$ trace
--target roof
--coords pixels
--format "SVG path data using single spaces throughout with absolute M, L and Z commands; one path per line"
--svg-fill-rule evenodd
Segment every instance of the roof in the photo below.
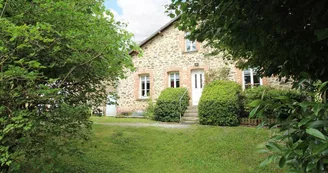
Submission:
M 167 23 L 158 30 L 156 31 L 148 37 L 139 43 L 140 48 L 141 47 L 151 40 L 156 36 L 161 33 L 166 29 L 169 27 L 176 21 L 181 17 L 179 16 L 176 17 Z M 132 52 L 134 51 L 130 52 L 130 55 Z
M 152 34 L 144 40 L 142 42 L 141 41 L 139 45 L 140 47 L 147 43 L 149 41 L 156 36 L 166 29 L 170 26 L 181 17 L 179 16 L 176 17 L 163 26 L 158 30 Z

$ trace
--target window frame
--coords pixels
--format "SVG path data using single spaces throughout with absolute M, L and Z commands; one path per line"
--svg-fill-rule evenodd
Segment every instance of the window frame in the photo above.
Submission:
M 197 51 L 197 42 L 196 41 L 192 41 L 186 38 L 185 39 L 185 50 L 186 52 L 190 52 Z M 188 31 L 186 34 L 185 32 L 185 37 L 189 35 L 190 34 Z M 187 49 L 187 48 L 190 43 L 190 50 Z
M 150 98 L 150 94 L 151 90 L 150 92 L 151 86 L 150 88 L 150 75 L 148 74 L 142 74 L 144 75 L 139 75 L 139 98 L 142 99 L 146 99 Z M 143 80 L 145 83 L 145 88 L 144 86 L 145 94 L 147 95 L 142 95 L 143 87 L 142 89 L 142 84 Z M 149 88 L 147 88 L 147 82 L 148 81 L 149 81 Z M 147 94 L 147 90 L 149 90 L 149 94 Z M 148 76 L 148 80 L 147 81 L 147 79 Z
M 168 75 L 169 75 L 168 78 L 168 87 L 172 88 L 176 88 L 180 88 L 181 83 L 180 76 L 180 72 L 178 71 L 171 71 L 173 72 L 169 72 Z M 174 74 L 173 83 L 174 81 L 174 86 L 172 87 L 171 84 L 171 74 Z M 177 78 L 177 74 L 179 78 L 179 87 L 176 86 L 177 82 L 176 78 L 177 80 Z
M 250 78 L 251 82 L 250 84 L 252 89 L 254 86 L 254 68 L 249 68 L 247 69 L 242 70 L 242 89 L 244 90 L 246 89 L 245 76 L 245 70 L 249 70 L 250 74 Z M 260 86 L 264 85 L 263 84 L 263 81 L 261 77 L 259 77 Z

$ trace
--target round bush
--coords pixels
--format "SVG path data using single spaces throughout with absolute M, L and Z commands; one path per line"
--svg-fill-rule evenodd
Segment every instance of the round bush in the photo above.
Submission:
M 179 122 L 180 120 L 180 114 L 183 115 L 187 108 L 189 104 L 189 97 L 188 93 L 185 93 L 186 89 L 187 88 L 168 88 L 164 90 L 163 90 L 160 95 L 156 102 L 156 105 L 154 111 L 154 116 L 155 120 L 159 121 L 168 122 Z M 182 95 L 184 95 L 183 96 L 181 100 L 181 106 L 180 108 L 179 100 Z
M 217 80 L 219 81 L 214 81 L 206 85 L 201 96 L 198 107 L 198 111 L 200 120 L 200 124 L 209 125 L 233 126 L 240 124 L 238 118 L 241 108 L 241 104 L 242 104 L 240 96 L 241 91 L 241 87 L 238 83 L 231 81 Z

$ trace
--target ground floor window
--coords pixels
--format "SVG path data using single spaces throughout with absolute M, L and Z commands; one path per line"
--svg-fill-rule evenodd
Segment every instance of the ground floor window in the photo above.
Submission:
M 249 69 L 244 70 L 243 73 L 243 89 L 245 89 L 250 88 L 254 86 L 258 86 L 262 85 L 262 80 L 258 75 L 256 69 L 249 68 Z
M 141 75 L 140 78 L 140 98 L 148 98 L 150 95 L 150 84 L 149 75 Z
M 179 72 L 172 72 L 168 75 L 170 76 L 169 79 L 169 87 L 174 88 L 178 88 L 180 87 L 180 83 Z

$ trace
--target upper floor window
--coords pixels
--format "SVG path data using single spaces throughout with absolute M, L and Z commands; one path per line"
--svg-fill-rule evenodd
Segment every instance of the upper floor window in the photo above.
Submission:
M 197 50 L 196 43 L 195 41 L 192 41 L 188 39 L 185 39 L 185 43 L 186 49 L 187 52 L 194 51 L 196 51 Z M 190 34 L 188 33 L 186 33 L 186 36 Z
M 180 87 L 180 83 L 179 72 L 173 72 L 169 73 L 169 87 L 174 88 L 178 88 Z
M 148 98 L 150 95 L 150 82 L 149 75 L 141 75 L 140 78 L 140 98 Z
M 250 88 L 254 86 L 258 86 L 262 85 L 262 80 L 258 75 L 256 69 L 249 68 L 249 69 L 244 70 L 243 73 L 243 89 L 245 89 Z

